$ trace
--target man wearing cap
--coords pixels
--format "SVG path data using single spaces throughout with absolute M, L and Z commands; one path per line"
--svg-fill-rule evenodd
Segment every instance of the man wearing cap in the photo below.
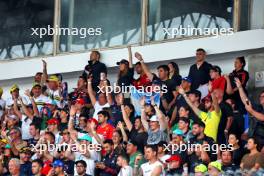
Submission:
M 172 115 L 170 121 L 169 120 L 170 125 L 174 125 L 172 124 L 176 121 L 176 117 L 179 116 L 178 113 L 178 112 L 180 108 L 180 107 L 184 106 L 188 105 L 187 104 L 184 98 L 181 94 L 178 94 L 176 98 L 175 105 L 172 109 L 173 109 Z M 188 77 L 183 77 L 182 80 L 180 87 L 188 94 L 191 90 L 191 88 L 192 80 Z M 161 97 L 162 102 L 164 101 Z M 176 89 L 178 92 L 178 87 Z
M 208 174 L 211 176 L 217 176 L 221 175 L 222 169 L 222 164 L 218 161 L 212 161 L 214 162 L 210 162 L 208 166 Z
M 143 155 L 142 153 L 138 151 L 138 145 L 135 141 L 129 140 L 127 145 L 126 148 L 126 152 L 129 156 L 129 164 L 132 168 L 136 167 L 140 167 L 143 163 L 144 162 Z
M 182 150 L 178 147 L 185 143 L 183 139 L 183 135 L 184 135 L 182 131 L 179 129 L 177 129 L 172 132 L 172 137 L 171 142 L 172 148 L 170 149 L 170 153 L 173 155 L 177 154 L 178 155 L 179 155 L 181 159 L 181 163 L 183 164 L 187 163 L 188 159 L 187 156 L 188 158 L 187 152 L 186 150 Z
M 141 120 L 144 127 L 148 132 L 148 135 L 147 144 L 157 144 L 161 141 L 167 141 L 167 135 L 164 131 L 164 127 L 163 129 L 160 124 L 162 123 L 159 117 L 155 115 L 151 116 L 149 120 L 146 120 L 146 115 L 144 109 L 142 109 L 142 111 Z
M 117 85 L 121 87 L 124 86 L 130 86 L 132 84 L 134 73 L 133 65 L 132 60 L 132 55 L 130 46 L 128 47 L 129 55 L 129 61 L 125 59 L 123 59 L 119 62 L 115 63 L 119 66 L 119 71 L 118 76 Z
M 206 110 L 208 110 L 208 112 L 204 112 L 199 109 L 192 104 L 189 99 L 185 92 L 182 88 L 179 88 L 179 93 L 182 94 L 188 104 L 194 112 L 205 124 L 205 134 L 208 136 L 213 138 L 215 142 L 216 140 L 217 142 L 217 135 L 219 123 L 222 115 L 222 113 L 218 103 L 218 99 L 216 97 L 214 92 L 208 91 L 211 92 L 211 96 L 208 96 L 204 98 L 205 106 Z
M 95 168 L 94 157 L 96 154 L 96 153 L 95 149 L 89 148 L 89 146 L 92 142 L 92 138 L 90 135 L 86 134 L 85 134 L 81 136 L 77 136 L 73 134 L 71 134 L 71 137 L 74 142 L 74 146 L 75 144 L 77 148 L 77 151 L 73 151 L 75 159 L 75 163 L 76 162 L 80 160 L 84 160 L 85 161 L 87 165 L 86 174 L 90 175 L 94 175 L 93 174 Z M 75 174 L 73 175 L 77 175 L 77 168 L 75 168 L 74 172 Z
M 1 86 L 0 88 L 0 120 L 2 123 L 2 117 L 5 111 L 5 108 L 6 104 L 5 100 L 2 99 L 3 92 L 3 88 Z
M 66 176 L 64 173 L 64 165 L 63 161 L 59 160 L 55 160 L 52 164 L 52 168 L 53 167 L 49 172 L 47 176 L 55 176 L 53 175 L 60 176 Z
M 171 157 L 165 161 L 168 163 L 168 168 L 166 172 L 166 176 L 182 175 L 183 171 L 183 168 L 182 168 L 180 155 L 171 155 Z
M 224 92 L 225 92 L 226 86 L 226 78 L 225 80 L 224 76 L 221 76 L 221 72 L 222 72 L 220 67 L 216 65 L 215 65 L 211 67 L 210 71 L 210 75 L 212 82 L 211 80 L 212 87 L 212 91 L 216 89 L 220 89 Z
M 10 91 L 11 97 L 7 98 L 6 103 L 7 108 L 12 108 L 10 107 L 14 104 L 14 100 L 17 99 L 19 98 L 17 97 L 21 97 L 24 103 L 24 104 L 28 105 L 29 103 L 29 102 L 28 98 L 19 94 L 19 91 L 20 89 L 17 84 L 14 84 L 10 89 Z
M 207 168 L 204 164 L 200 164 L 196 166 L 195 169 L 195 176 L 202 176 L 207 172 Z
M 60 108 L 63 108 L 64 104 L 62 94 L 61 96 L 61 91 L 59 86 L 60 82 L 59 78 L 55 75 L 51 75 L 47 80 L 48 88 L 46 91 L 47 94 L 50 99 L 55 101 L 57 106 Z
M 205 61 L 206 55 L 206 53 L 204 49 L 200 48 L 196 50 L 196 63 L 191 66 L 190 68 L 188 78 L 189 76 L 191 80 L 193 80 L 192 86 L 192 90 L 196 89 L 200 86 L 208 83 L 210 79 L 210 74 L 209 76 L 210 68 L 213 66 Z
M 48 131 L 53 133 L 55 137 L 55 142 L 56 144 L 60 143 L 60 142 L 62 139 L 59 132 L 58 128 L 59 122 L 56 118 L 52 118 L 47 121 L 48 128 L 47 126 Z
M 28 175 L 32 175 L 31 165 L 32 163 L 30 162 L 31 154 L 31 149 L 28 147 L 22 147 L 24 148 L 20 149 L 19 153 L 20 161 L 20 170 L 21 174 Z
M 34 82 L 31 90 L 31 91 L 33 95 L 34 101 L 36 102 L 39 112 L 41 112 L 43 106 L 51 100 L 46 96 L 42 94 L 42 88 L 40 83 L 35 82 L 35 84 Z

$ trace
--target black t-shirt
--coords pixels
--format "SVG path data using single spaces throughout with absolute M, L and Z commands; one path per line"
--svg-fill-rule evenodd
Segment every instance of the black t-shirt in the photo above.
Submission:
M 74 173 L 75 162 L 71 160 L 66 160 L 68 161 L 64 161 L 64 170 L 65 170 L 67 174 L 71 175 L 75 174 Z
M 117 80 L 117 85 L 120 86 L 128 86 L 132 84 L 133 80 L 134 73 L 134 69 L 133 68 L 129 68 L 127 73 L 124 75 L 119 77 L 118 82 Z
M 242 134 L 244 131 L 244 118 L 242 114 L 238 111 L 233 111 L 233 119 L 232 124 L 229 131 L 230 134 L 234 134 L 240 138 Z
M 236 88 L 235 79 L 233 78 L 239 78 L 242 84 L 242 87 L 245 93 L 247 94 L 246 86 L 249 79 L 249 73 L 243 69 L 238 71 L 234 70 L 231 74 L 230 72 L 229 76 L 231 83 L 232 88 Z M 246 112 L 244 105 L 240 97 L 239 92 L 238 90 L 233 93 L 235 94 L 230 95 L 229 98 L 233 99 L 235 102 L 237 109 L 243 114 L 247 113 Z
M 203 139 L 197 139 L 197 137 L 195 137 L 191 138 L 189 143 L 192 144 L 198 144 L 202 145 L 205 142 L 209 144 L 211 146 L 213 146 L 215 143 L 213 139 L 214 138 L 209 137 L 205 135 Z M 212 147 L 209 148 L 213 150 L 207 151 L 207 152 L 209 156 L 211 161 L 213 161 L 217 159 L 217 154 L 215 154 L 215 150 L 214 152 Z M 195 155 L 194 153 L 190 155 Z
M 59 129 L 58 127 L 59 131 L 62 131 L 68 128 L 68 123 L 67 122 L 63 123 L 61 122 L 59 125 Z
M 20 173 L 23 175 L 32 175 L 31 166 L 31 162 L 26 162 L 28 163 L 21 164 L 20 167 Z
M 228 117 L 233 117 L 233 112 L 232 107 L 228 104 L 226 102 L 222 101 L 219 105 L 222 113 L 222 115 L 219 123 L 217 137 L 217 142 L 220 144 L 224 144 L 226 143 L 226 139 L 224 133 L 224 131 L 226 127 Z
M 144 146 L 148 145 L 147 144 L 148 135 L 147 132 L 138 133 L 138 131 L 133 127 L 130 132 L 129 135 L 129 139 L 131 139 L 131 140 L 136 142 L 138 145 L 138 150 L 143 153 L 144 153 Z
M 210 78 L 210 77 L 209 73 L 212 66 L 212 65 L 208 63 L 205 61 L 198 69 L 196 64 L 193 64 L 190 68 L 189 72 L 189 76 L 188 77 L 192 80 L 191 89 L 193 90 L 197 89 L 200 85 L 203 85 L 209 82 Z
M 246 152 L 242 149 L 244 148 L 239 147 L 241 148 L 239 148 L 235 150 L 233 150 L 233 161 L 235 165 L 239 166 L 241 162 L 242 158 L 245 153 Z

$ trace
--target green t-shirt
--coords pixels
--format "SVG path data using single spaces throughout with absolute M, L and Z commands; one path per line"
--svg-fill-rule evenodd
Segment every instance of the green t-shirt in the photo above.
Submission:
M 138 165 L 139 169 L 141 165 L 145 162 L 144 159 L 143 155 L 138 151 L 136 152 L 131 156 L 130 156 L 129 160 L 129 164 L 133 169 L 134 167 L 135 160 L 138 155 L 142 155 L 142 159 L 139 161 Z

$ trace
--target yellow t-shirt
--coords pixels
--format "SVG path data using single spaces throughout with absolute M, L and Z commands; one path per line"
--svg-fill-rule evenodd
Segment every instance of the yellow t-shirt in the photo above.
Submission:
M 204 133 L 208 136 L 213 138 L 216 143 L 217 139 L 217 136 L 218 128 L 221 116 L 222 114 L 220 109 L 220 111 L 218 114 L 216 111 L 206 112 L 200 111 L 199 115 L 199 119 L 200 117 L 201 119 L 205 124 L 205 128 Z

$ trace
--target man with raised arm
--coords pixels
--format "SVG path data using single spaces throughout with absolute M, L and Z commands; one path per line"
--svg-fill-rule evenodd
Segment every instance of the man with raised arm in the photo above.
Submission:
M 217 135 L 219 123 L 222 115 L 221 110 L 219 106 L 218 101 L 216 97 L 214 92 L 211 92 L 211 88 L 209 85 L 209 91 L 211 95 L 204 98 L 203 101 L 204 101 L 206 110 L 208 110 L 208 112 L 204 112 L 202 111 L 192 104 L 190 100 L 183 89 L 180 86 L 179 89 L 179 93 L 182 94 L 185 99 L 187 103 L 192 109 L 197 116 L 205 123 L 205 129 L 204 133 L 208 136 L 213 138 L 215 142 L 217 139 Z

